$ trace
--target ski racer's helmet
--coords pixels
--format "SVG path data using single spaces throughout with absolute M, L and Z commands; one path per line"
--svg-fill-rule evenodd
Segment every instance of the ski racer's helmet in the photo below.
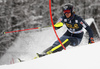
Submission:
M 64 6 L 63 5 L 63 10 L 64 14 L 69 13 L 71 13 L 69 12 L 73 13 L 73 5 L 69 4 L 68 4 Z

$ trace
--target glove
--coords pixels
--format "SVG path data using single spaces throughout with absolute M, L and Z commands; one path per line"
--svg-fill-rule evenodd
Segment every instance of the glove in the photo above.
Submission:
M 88 44 L 90 44 L 94 43 L 94 40 L 92 36 L 91 38 L 89 38 Z

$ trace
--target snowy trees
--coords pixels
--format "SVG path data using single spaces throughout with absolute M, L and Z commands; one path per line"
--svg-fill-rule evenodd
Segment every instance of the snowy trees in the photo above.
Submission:
M 24 29 L 33 28 L 37 25 L 34 24 L 34 21 L 32 25 L 32 22 L 33 20 L 40 19 L 42 17 L 36 17 L 40 15 L 37 15 L 36 14 L 36 12 L 34 8 L 34 3 L 36 6 L 36 2 L 32 2 L 35 0 L 24 0 L 26 1 L 22 0 L 5 0 L 5 2 L 3 1 L 1 1 L 0 8 L 0 41 L 1 39 L 0 44 L 0 57 L 1 57 L 5 50 L 9 48 L 11 46 L 12 42 L 13 41 L 14 41 L 16 37 L 17 37 L 19 33 L 4 34 L 4 32 L 18 30 Z M 35 19 L 32 20 L 31 17 L 34 16 L 35 16 L 35 14 L 36 16 Z M 37 24 L 38 23 L 39 23 L 40 20 L 38 20 Z M 36 21 L 35 22 L 36 24 Z

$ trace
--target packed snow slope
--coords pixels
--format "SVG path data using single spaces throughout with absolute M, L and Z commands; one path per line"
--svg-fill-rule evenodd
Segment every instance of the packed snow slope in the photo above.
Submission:
M 100 42 L 97 42 L 97 43 L 81 46 L 79 46 L 65 50 L 64 50 L 60 52 L 45 56 L 41 58 L 36 59 L 24 62 L 14 64 L 10 65 L 6 65 L 0 66 L 0 69 L 100 69 L 100 45 L 99 47 L 100 43 Z

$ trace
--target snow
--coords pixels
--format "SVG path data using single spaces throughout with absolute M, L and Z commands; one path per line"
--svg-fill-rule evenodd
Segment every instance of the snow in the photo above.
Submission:
M 19 36 L 15 42 L 13 44 L 7 51 L 4 56 L 3 55 L 1 59 L 0 60 L 0 65 L 1 63 L 0 69 L 29 69 L 29 68 L 31 69 L 35 68 L 36 69 L 41 69 L 39 68 L 44 69 L 42 68 L 47 69 L 51 69 L 52 67 L 52 69 L 56 68 L 59 69 L 63 68 L 74 69 L 80 69 L 78 68 L 85 69 L 83 68 L 88 69 L 92 68 L 95 69 L 93 68 L 99 69 L 100 67 L 99 65 L 100 63 L 99 57 L 100 59 L 99 50 L 100 47 L 99 46 L 100 42 L 88 45 L 87 46 L 88 38 L 84 37 L 84 39 L 83 39 L 81 44 L 79 46 L 75 47 L 69 46 L 66 48 L 68 50 L 62 50 L 64 51 L 60 52 L 46 56 L 41 58 L 35 59 L 33 61 L 33 59 L 36 55 L 37 52 L 40 53 L 47 48 L 53 44 L 57 39 L 53 31 L 53 28 L 51 27 L 47 27 L 49 28 L 43 28 L 41 32 L 41 30 L 34 30 L 23 32 L 21 32 Z M 65 24 L 61 29 L 57 30 L 58 36 L 61 37 L 64 33 L 66 30 Z M 90 24 L 93 20 L 92 17 L 91 19 L 87 19 L 86 22 Z M 25 60 L 25 62 L 21 62 L 21 64 L 18 60 L 19 57 L 20 59 Z
M 100 61 L 99 57 L 100 59 L 100 53 L 99 55 L 100 49 L 100 45 L 99 47 L 100 42 L 96 42 L 98 43 L 90 44 L 91 45 L 78 46 L 70 49 L 64 50 L 60 52 L 45 56 L 45 57 L 40 58 L 28 61 L 23 62 L 10 65 L 6 65 L 0 66 L 0 69 L 100 69 Z

